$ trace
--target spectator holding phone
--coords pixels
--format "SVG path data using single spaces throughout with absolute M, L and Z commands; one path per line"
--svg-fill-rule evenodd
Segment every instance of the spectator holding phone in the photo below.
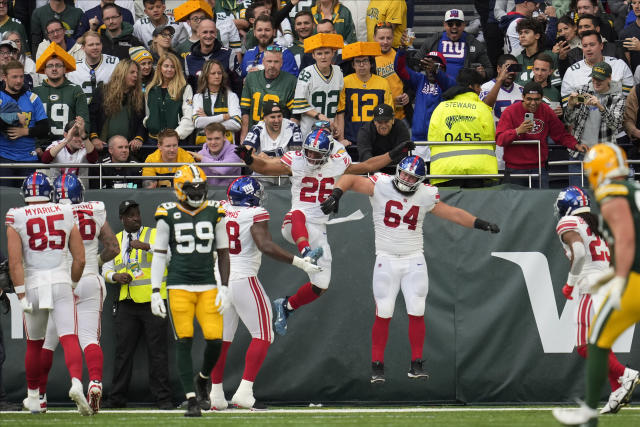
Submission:
M 620 82 L 612 82 L 612 67 L 607 62 L 600 62 L 593 67 L 590 75 L 591 81 L 569 95 L 565 117 L 566 123 L 571 126 L 573 136 L 589 148 L 598 143 L 616 143 L 618 133 L 621 129 L 625 102 Z M 579 175 L 569 176 L 569 185 L 581 185 L 582 181 Z M 581 165 L 569 164 L 569 172 L 581 172 Z M 571 157 L 581 159 L 577 152 L 573 152 Z
M 496 142 L 498 146 L 504 147 L 505 173 L 505 182 L 523 184 L 527 185 L 529 178 L 514 178 L 509 176 L 513 174 L 538 174 L 541 167 L 541 176 L 532 180 L 534 187 L 548 188 L 548 169 L 547 165 L 548 153 L 548 136 L 555 142 L 576 151 L 587 152 L 587 147 L 581 144 L 565 129 L 564 125 L 549 106 L 542 102 L 543 94 L 543 89 L 540 84 L 532 81 L 524 85 L 522 102 L 516 102 L 502 112 L 496 131 Z M 519 140 L 539 140 L 540 150 L 537 145 L 514 145 L 513 142 Z
M 622 42 L 622 45 L 625 49 L 625 55 L 627 62 L 631 65 L 631 69 L 634 73 L 640 63 L 640 0 L 631 0 L 631 4 L 632 10 L 636 18 L 634 22 L 624 28 L 620 33 L 620 38 Z

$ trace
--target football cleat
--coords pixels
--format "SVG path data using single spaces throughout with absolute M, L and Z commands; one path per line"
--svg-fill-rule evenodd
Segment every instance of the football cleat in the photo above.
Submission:
M 84 187 L 82 183 L 75 174 L 70 174 L 64 173 L 56 178 L 54 182 L 54 186 L 53 201 L 57 203 L 68 203 L 77 204 L 82 202 L 84 198 Z
M 265 194 L 263 186 L 258 180 L 250 176 L 241 176 L 232 182 L 229 186 L 227 192 L 227 198 L 232 205 L 237 206 L 262 206 L 263 204 Z
M 92 380 L 89 384 L 88 390 L 87 399 L 92 410 L 96 413 L 99 411 L 101 402 L 102 392 L 102 383 L 99 381 Z
M 630 403 L 632 394 L 633 394 L 634 390 L 640 383 L 640 372 L 629 368 L 625 368 L 623 377 L 619 380 L 621 384 L 621 388 L 625 390 L 625 395 L 622 401 L 624 405 Z
M 301 254 L 303 258 L 310 258 L 313 264 L 317 264 L 317 260 L 322 257 L 323 253 L 323 248 L 321 247 L 312 250 L 308 245 L 307 247 L 306 247 L 302 250 Z
M 190 397 L 187 402 L 187 409 L 184 415 L 186 417 L 200 417 L 202 416 L 201 411 L 201 407 L 196 397 Z
M 425 370 L 423 366 L 424 361 L 420 359 L 415 360 L 411 361 L 411 367 L 408 373 L 408 377 L 414 379 L 423 379 L 425 380 L 429 378 L 429 376 Z
M 406 157 L 400 161 L 396 167 L 396 173 L 393 179 L 393 184 L 400 192 L 409 193 L 415 192 L 419 187 L 420 184 L 426 179 L 427 169 L 423 159 L 419 156 L 415 155 Z
M 203 379 L 199 372 L 194 378 L 194 386 L 197 400 L 201 408 L 205 410 L 210 410 L 211 404 L 209 398 L 211 383 L 210 378 L 204 378 Z
M 239 390 L 237 390 L 231 400 L 231 404 L 238 408 L 245 409 L 253 409 L 256 400 L 252 393 L 244 392 L 244 393 Z
M 193 208 L 198 208 L 206 201 L 207 191 L 207 178 L 205 172 L 198 166 L 190 164 L 179 167 L 174 176 L 173 184 L 175 195 L 180 202 Z
M 28 396 L 23 400 L 23 404 L 24 408 L 32 413 L 32 414 L 45 413 L 47 409 L 46 395 L 39 395 L 37 388 L 36 390 L 28 390 Z M 42 404 L 44 400 L 44 410 Z
M 47 398 L 46 393 L 44 394 L 39 394 L 38 401 L 39 399 L 39 412 L 42 413 L 46 413 L 47 411 Z M 29 410 L 28 401 L 28 397 L 24 399 L 23 400 L 23 409 Z
M 614 414 L 618 412 L 624 405 L 623 400 L 627 393 L 624 387 L 620 387 L 612 392 L 609 397 L 608 401 L 600 411 L 600 414 Z
M 69 391 L 69 396 L 76 404 L 79 411 L 81 415 L 86 416 L 92 415 L 93 411 L 89 405 L 84 394 L 82 382 L 76 378 L 72 378 L 72 385 Z
M 383 362 L 375 361 L 376 362 L 372 362 L 372 373 L 370 382 L 373 384 L 381 384 L 385 382 L 386 380 L 384 374 L 384 364 Z
M 53 195 L 53 185 L 50 179 L 44 174 L 40 172 L 34 172 L 24 179 L 21 189 L 25 202 L 50 202 Z
M 626 154 L 620 147 L 614 144 L 606 143 L 601 143 L 593 146 L 585 156 L 583 164 L 584 171 L 588 178 L 592 188 L 595 190 L 602 184 L 613 178 L 620 177 L 627 177 L 629 173 L 628 164 Z
M 222 383 L 217 384 L 212 384 L 210 395 L 209 393 L 211 404 L 211 410 L 224 410 L 228 408 L 228 403 L 225 397 Z
M 288 297 L 283 298 L 279 298 L 273 301 L 274 313 L 274 329 L 277 334 L 281 335 L 285 335 L 287 331 L 287 319 L 291 312 L 291 311 L 287 309 L 286 305 L 288 301 Z
M 580 407 L 578 408 L 557 408 L 553 409 L 552 413 L 556 420 L 562 424 L 568 426 L 593 425 L 597 425 L 598 410 L 589 407 L 583 402 L 579 401 Z

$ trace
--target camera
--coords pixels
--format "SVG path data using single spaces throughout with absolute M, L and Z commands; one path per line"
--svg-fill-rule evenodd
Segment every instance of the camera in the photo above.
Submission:
M 585 101 L 585 97 L 582 95 L 578 95 L 577 98 L 577 102 L 580 103 L 584 103 Z
M 507 67 L 507 71 L 511 73 L 512 72 L 521 72 L 522 70 L 522 64 L 518 63 L 514 63 L 516 64 L 511 64 Z

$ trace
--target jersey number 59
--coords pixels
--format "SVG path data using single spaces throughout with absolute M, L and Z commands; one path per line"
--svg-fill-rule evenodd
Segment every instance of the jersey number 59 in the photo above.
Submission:
M 194 224 L 192 223 L 178 223 L 174 225 L 175 239 L 177 243 L 176 248 L 177 252 L 183 254 L 191 254 L 195 251 L 201 253 L 210 253 L 211 251 L 214 238 L 214 229 L 213 224 L 209 221 L 200 221 Z

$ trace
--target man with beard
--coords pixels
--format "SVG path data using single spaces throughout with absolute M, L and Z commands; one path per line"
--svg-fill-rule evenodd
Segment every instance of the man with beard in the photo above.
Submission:
M 304 41 L 315 33 L 316 29 L 316 26 L 311 12 L 302 10 L 296 14 L 294 20 L 294 29 L 296 37 L 293 45 L 288 48 L 294 56 L 299 69 L 300 70 L 314 63 L 312 55 L 304 52 Z
M 405 93 L 403 84 L 396 72 L 394 66 L 396 51 L 392 48 L 393 36 L 393 29 L 391 25 L 386 23 L 378 24 L 374 29 L 374 41 L 380 44 L 382 54 L 375 58 L 376 72 L 377 75 L 386 79 L 389 84 L 393 96 L 395 113 L 395 118 L 401 120 L 405 118 L 404 106 L 409 103 L 409 96 Z
M 253 148 L 255 153 L 264 157 L 282 157 L 285 152 L 299 150 L 302 145 L 302 135 L 297 124 L 288 119 L 284 118 L 282 109 L 278 103 L 271 101 L 266 101 L 263 106 L 263 120 L 254 125 L 242 143 L 249 148 Z
M 244 56 L 241 68 L 241 75 L 244 79 L 249 72 L 262 69 L 264 53 L 267 47 L 273 45 L 275 33 L 275 28 L 272 16 L 262 15 L 256 18 L 254 26 L 254 34 L 259 44 L 254 48 L 247 51 Z M 299 70 L 293 54 L 285 48 L 281 48 L 283 61 L 282 66 L 282 70 L 296 77 L 298 76 Z
M 133 26 L 127 22 L 123 21 L 123 18 L 119 8 L 114 4 L 106 4 L 103 8 L 103 20 L 106 28 L 101 33 L 101 39 L 103 46 L 103 53 L 117 57 L 121 59 L 129 58 L 129 49 L 132 47 L 141 46 L 144 44 L 133 35 Z

